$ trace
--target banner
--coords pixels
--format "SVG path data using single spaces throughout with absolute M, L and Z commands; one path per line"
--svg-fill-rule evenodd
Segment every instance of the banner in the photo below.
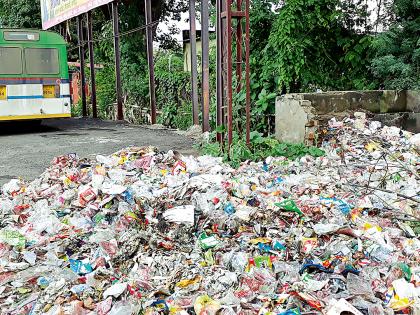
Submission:
M 114 0 L 41 0 L 41 8 L 42 24 L 44 31 L 54 26 L 72 18 L 80 15 L 100 6 L 104 5 L 113 1 Z

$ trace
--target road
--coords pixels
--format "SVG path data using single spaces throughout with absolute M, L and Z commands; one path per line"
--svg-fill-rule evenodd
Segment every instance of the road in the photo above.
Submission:
M 154 129 L 118 122 L 87 119 L 69 119 L 65 120 L 52 120 L 44 121 L 40 127 L 32 127 L 25 123 L 0 123 L 0 186 L 13 178 L 21 177 L 26 180 L 32 180 L 43 172 L 49 165 L 53 157 L 69 153 L 76 153 L 81 157 L 93 157 L 97 154 L 109 154 L 128 146 L 155 146 L 162 150 L 174 149 L 184 154 L 197 154 L 193 148 L 193 141 L 170 130 Z

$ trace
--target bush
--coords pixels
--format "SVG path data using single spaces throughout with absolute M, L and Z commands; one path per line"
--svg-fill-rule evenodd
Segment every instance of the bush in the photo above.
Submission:
M 241 162 L 248 160 L 255 161 L 260 161 L 265 159 L 270 156 L 275 157 L 282 156 L 292 160 L 308 155 L 316 157 L 324 156 L 325 152 L 319 148 L 306 146 L 303 144 L 296 144 L 282 143 L 271 137 L 264 137 L 261 133 L 253 131 L 255 132 L 251 132 L 250 145 L 248 146 L 245 140 L 236 133 L 234 135 L 233 143 L 228 153 L 223 151 L 218 142 L 215 141 L 215 132 L 211 135 L 210 139 L 204 141 L 196 146 L 197 148 L 202 154 L 214 156 L 223 156 L 225 161 L 235 168 L 239 167 Z

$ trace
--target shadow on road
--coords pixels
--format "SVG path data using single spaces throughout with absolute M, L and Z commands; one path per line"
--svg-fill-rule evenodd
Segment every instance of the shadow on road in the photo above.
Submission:
M 75 136 L 82 130 L 85 132 L 113 132 L 118 133 L 121 127 L 130 125 L 124 121 L 106 121 L 98 119 L 86 118 L 71 118 L 67 119 L 44 119 L 40 125 L 40 121 L 24 121 L 4 122 L 0 122 L 0 137 L 3 136 L 44 133 L 53 133 L 57 136 L 64 135 L 69 135 L 69 133 Z M 56 133 L 57 132 L 64 132 L 64 134 Z M 78 135 L 86 135 L 84 133 Z M 140 128 L 142 126 L 135 126 Z
M 37 121 L 16 121 L 12 122 L 0 122 L 0 136 L 6 136 L 24 134 L 44 133 L 55 132 L 62 130 L 54 126 L 48 125 L 45 122 L 41 123 Z

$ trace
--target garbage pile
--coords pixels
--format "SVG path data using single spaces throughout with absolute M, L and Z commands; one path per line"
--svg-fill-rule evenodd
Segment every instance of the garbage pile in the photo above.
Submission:
M 163 153 L 148 147 L 129 147 L 109 156 L 98 155 L 95 160 L 79 159 L 75 153 L 57 157 L 43 174 L 31 183 L 13 180 L 3 186 L 0 198 L 0 314 L 97 314 L 101 315 L 150 314 L 274 314 L 294 315 L 307 314 L 420 314 L 419 167 L 419 137 L 394 127 L 384 127 L 357 112 L 355 119 L 331 120 L 323 135 L 324 158 L 306 156 L 296 161 L 280 158 L 269 158 L 259 163 L 244 162 L 237 171 L 213 156 L 185 157 L 174 151 Z

